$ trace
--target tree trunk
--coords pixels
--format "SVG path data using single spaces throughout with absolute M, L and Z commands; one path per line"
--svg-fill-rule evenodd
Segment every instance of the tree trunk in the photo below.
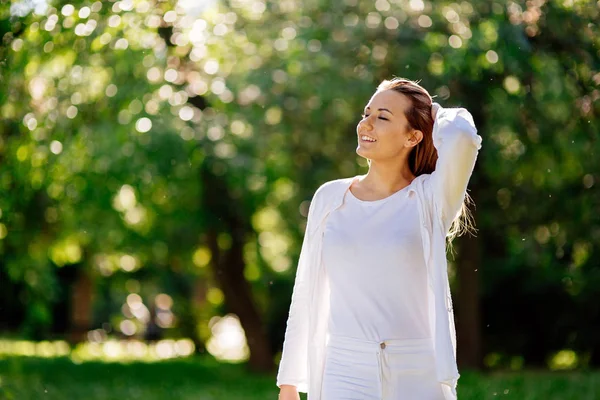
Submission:
M 197 325 L 201 311 L 206 308 L 206 300 L 207 284 L 205 279 L 198 278 L 194 283 L 191 295 L 190 296 L 190 303 L 193 315 L 193 320 L 194 322 L 189 334 L 195 345 L 195 353 L 202 354 L 206 352 L 206 347 L 202 338 L 200 338 L 197 332 Z
M 216 279 L 223 292 L 227 309 L 237 315 L 244 330 L 250 351 L 249 365 L 252 369 L 258 371 L 271 371 L 274 365 L 272 354 L 261 317 L 253 300 L 250 286 L 244 276 L 243 243 L 244 245 L 243 235 L 239 232 L 233 235 L 231 248 L 225 251 L 218 249 L 216 232 L 212 231 L 208 234 L 209 246 L 214 255 L 220 254 L 211 265 Z
M 92 314 L 92 302 L 93 288 L 92 280 L 84 266 L 80 265 L 77 272 L 77 277 L 72 286 L 71 299 L 71 322 L 70 326 L 69 339 L 71 343 L 79 343 L 86 340 L 87 333 L 91 326 Z
M 483 365 L 482 358 L 481 314 L 479 293 L 480 283 L 479 279 L 481 263 L 481 240 L 479 231 L 475 236 L 466 235 L 460 238 L 459 249 L 456 265 L 458 291 L 456 298 L 457 357 L 459 366 L 471 369 L 480 369 Z M 475 218 L 475 210 L 472 209 L 473 213 Z
M 212 254 L 212 260 L 210 264 L 215 279 L 223 293 L 227 310 L 237 315 L 245 333 L 250 352 L 249 364 L 251 369 L 257 371 L 272 371 L 274 366 L 274 359 L 260 313 L 253 299 L 251 287 L 245 278 L 244 273 L 245 264 L 243 256 L 243 250 L 247 235 L 252 232 L 248 217 L 242 214 L 243 207 L 232 200 L 223 178 L 214 176 L 205 162 L 201 178 L 205 193 L 203 200 L 207 213 L 212 216 L 206 238 Z M 220 248 L 217 241 L 219 232 L 228 232 L 231 236 L 231 246 L 227 249 Z
M 457 319 L 458 361 L 460 366 L 479 370 L 482 366 L 481 314 L 479 292 L 479 272 L 480 263 L 479 238 L 475 237 L 470 237 L 462 239 L 461 246 L 461 253 L 457 267 L 457 276 L 459 288 L 457 298 Z

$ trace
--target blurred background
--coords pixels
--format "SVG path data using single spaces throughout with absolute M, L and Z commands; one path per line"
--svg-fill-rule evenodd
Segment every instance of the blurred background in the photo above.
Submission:
M 443 106 L 465 106 L 473 114 L 484 143 L 470 185 L 478 236 L 458 238 L 449 259 L 457 327 L 460 399 L 600 399 L 600 181 L 600 2 L 594 0 L 436 1 L 414 0 L 153 0 L 83 1 L 20 0 L 0 2 L 0 399 L 169 399 L 276 399 L 275 377 L 308 207 L 315 190 L 325 181 L 367 172 L 367 162 L 356 155 L 355 125 L 379 81 L 396 76 L 419 80 Z

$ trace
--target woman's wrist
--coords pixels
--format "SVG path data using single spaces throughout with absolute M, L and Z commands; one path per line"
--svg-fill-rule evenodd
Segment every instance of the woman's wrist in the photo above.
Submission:
M 297 387 L 293 385 L 282 384 L 281 386 L 280 384 L 280 390 L 283 391 L 297 391 Z

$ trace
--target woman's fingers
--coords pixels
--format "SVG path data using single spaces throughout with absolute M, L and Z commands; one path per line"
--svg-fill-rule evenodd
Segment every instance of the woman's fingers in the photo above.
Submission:
M 436 117 L 438 109 L 440 108 L 440 105 L 438 103 L 434 102 L 432 104 L 432 117 L 434 121 Z

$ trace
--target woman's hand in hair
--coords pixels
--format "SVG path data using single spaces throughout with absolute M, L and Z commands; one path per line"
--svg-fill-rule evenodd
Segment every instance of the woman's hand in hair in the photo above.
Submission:
M 440 107 L 440 105 L 438 103 L 434 102 L 432 104 L 432 119 L 435 123 L 435 117 L 436 119 L 437 112 Z

